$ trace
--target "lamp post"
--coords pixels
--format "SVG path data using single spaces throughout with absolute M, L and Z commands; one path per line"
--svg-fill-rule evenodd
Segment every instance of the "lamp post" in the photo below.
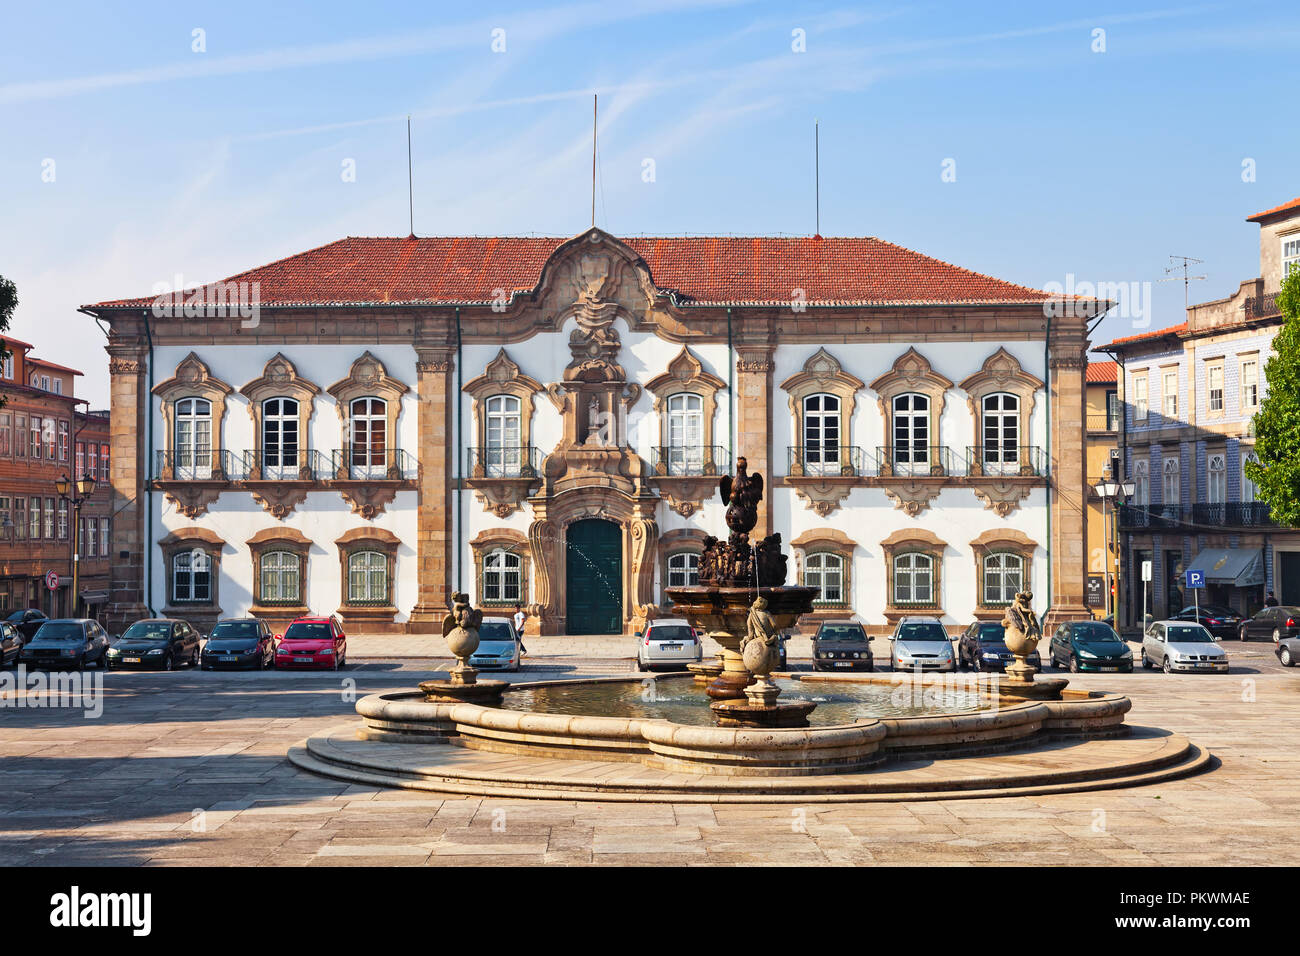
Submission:
M 1117 609 L 1111 603 L 1112 551 L 1117 558 L 1117 548 L 1112 530 L 1114 523 L 1114 505 L 1117 499 L 1127 501 L 1135 491 L 1134 483 L 1106 480 L 1096 485 L 1094 489 L 1103 502 L 1103 510 L 1107 548 L 1105 575 L 1106 610 L 1108 615 L 1114 615 L 1114 626 L 1118 632 L 1119 623 Z M 1116 599 L 1118 599 L 1118 587 L 1116 586 Z
M 56 480 L 56 488 L 61 499 L 71 504 L 73 509 L 72 522 L 72 615 L 75 616 L 79 601 L 80 511 L 83 502 L 93 494 L 96 482 L 91 476 L 84 475 L 73 483 L 65 473 Z

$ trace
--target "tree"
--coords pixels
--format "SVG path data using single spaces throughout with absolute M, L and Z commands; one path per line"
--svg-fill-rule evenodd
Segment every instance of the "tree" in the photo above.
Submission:
M 0 333 L 5 333 L 9 330 L 11 318 L 18 304 L 17 288 L 14 282 L 0 274 Z M 0 362 L 8 358 L 11 352 L 0 344 Z M 7 404 L 7 397 L 0 394 L 0 408 Z
M 1258 487 L 1258 498 L 1269 505 L 1272 519 L 1281 524 L 1294 527 L 1300 526 L 1300 270 L 1293 270 L 1283 283 L 1277 302 L 1285 321 L 1273 341 L 1273 354 L 1265 368 L 1267 394 L 1254 418 L 1258 462 L 1247 463 L 1244 474 Z

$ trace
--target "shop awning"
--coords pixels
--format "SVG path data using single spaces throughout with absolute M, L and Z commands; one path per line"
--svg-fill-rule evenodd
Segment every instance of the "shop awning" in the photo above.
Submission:
M 81 591 L 81 597 L 82 601 L 89 605 L 105 603 L 108 598 L 108 591 L 103 590 L 97 591 Z
M 1207 583 L 1222 584 L 1238 587 L 1252 587 L 1264 584 L 1264 564 L 1261 550 L 1255 550 L 1230 548 L 1226 549 L 1206 549 L 1200 552 L 1186 569 L 1203 571 Z

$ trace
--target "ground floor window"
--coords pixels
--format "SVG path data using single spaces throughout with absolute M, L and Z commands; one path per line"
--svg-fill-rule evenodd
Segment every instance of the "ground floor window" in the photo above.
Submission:
M 893 603 L 898 606 L 915 605 L 934 605 L 934 560 L 931 555 L 919 552 L 909 552 L 897 555 L 894 559 L 894 570 Z
M 171 561 L 172 579 L 172 603 L 211 603 L 211 558 L 207 553 L 199 549 L 175 553 Z
M 389 559 L 386 553 L 375 551 L 357 551 L 348 555 L 347 563 L 348 571 L 348 586 L 347 599 L 349 605 L 386 605 L 390 604 L 389 591 Z
M 522 601 L 522 563 L 519 555 L 503 550 L 493 550 L 483 557 L 483 600 L 487 602 L 510 603 Z
M 820 589 L 819 597 L 814 599 L 814 604 L 845 604 L 845 562 L 843 556 L 832 552 L 817 552 L 806 555 L 804 568 L 803 585 Z
M 259 603 L 266 605 L 281 604 L 301 604 L 301 582 L 302 560 L 298 554 L 288 551 L 272 551 L 262 554 L 260 561 L 260 586 Z
M 697 586 L 698 581 L 699 554 L 694 552 L 680 552 L 670 556 L 668 560 L 668 587 Z
M 997 606 L 1010 605 L 1019 591 L 1023 589 L 1024 571 L 1024 558 L 1016 553 L 1003 553 L 988 554 L 983 560 L 983 586 L 982 603 L 987 606 Z

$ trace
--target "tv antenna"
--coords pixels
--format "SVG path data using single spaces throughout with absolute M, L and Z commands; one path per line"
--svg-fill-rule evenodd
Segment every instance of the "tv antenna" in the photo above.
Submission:
M 819 120 L 815 118 L 814 125 L 815 174 L 815 238 L 820 238 L 820 173 L 819 150 Z
M 1194 257 L 1170 255 L 1170 263 L 1164 270 L 1167 277 L 1158 281 L 1165 282 L 1178 280 L 1178 273 L 1181 269 L 1185 290 L 1185 312 L 1189 305 L 1189 287 L 1190 281 L 1207 279 L 1208 275 L 1190 275 L 1189 271 L 1192 264 L 1201 264 L 1205 261 Z

